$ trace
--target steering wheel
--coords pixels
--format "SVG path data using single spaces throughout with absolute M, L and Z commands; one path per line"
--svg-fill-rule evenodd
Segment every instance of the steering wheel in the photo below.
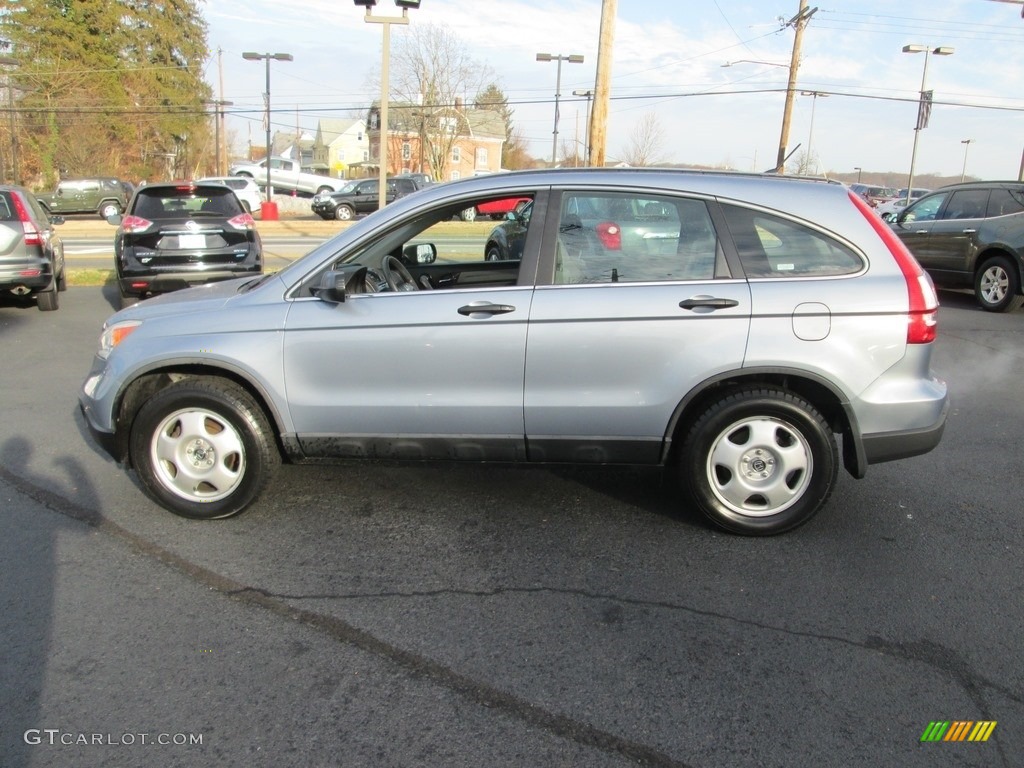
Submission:
M 387 256 L 383 261 L 381 265 L 384 278 L 390 290 L 397 292 L 406 292 L 417 291 L 419 288 L 415 280 L 411 274 L 398 258 L 391 256 Z

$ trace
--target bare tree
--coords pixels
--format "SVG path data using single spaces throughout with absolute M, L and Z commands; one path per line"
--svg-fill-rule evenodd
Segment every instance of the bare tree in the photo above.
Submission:
M 656 112 L 646 112 L 634 127 L 634 131 L 622 152 L 622 159 L 631 166 L 638 167 L 651 166 L 666 162 L 664 146 L 665 140 L 665 135 Z
M 494 80 L 493 70 L 469 57 L 466 45 L 447 28 L 430 24 L 417 24 L 410 27 L 396 43 L 392 54 L 391 69 L 392 99 L 398 102 L 389 121 L 399 128 L 418 135 L 422 153 L 436 179 L 444 178 L 452 149 L 460 136 L 469 133 L 463 105 L 483 90 Z
M 788 167 L 788 173 L 796 175 L 814 175 L 818 172 L 819 163 L 816 153 L 809 153 L 805 151 L 800 151 L 794 156 L 793 160 Z

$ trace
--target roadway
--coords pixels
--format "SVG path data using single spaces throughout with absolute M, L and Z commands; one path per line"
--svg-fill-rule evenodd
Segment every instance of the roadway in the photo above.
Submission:
M 0 643 L 0 762 L 7 768 L 46 766 L 446 766 L 657 766 L 790 768 L 1013 766 L 1024 756 L 1024 614 L 1021 599 L 1024 523 L 1020 511 L 1020 382 L 1024 376 L 1024 312 L 988 315 L 967 294 L 943 293 L 934 366 L 949 382 L 952 404 L 944 441 L 929 455 L 872 467 L 863 481 L 841 474 L 830 504 L 805 526 L 784 536 L 752 540 L 723 534 L 683 507 L 657 474 L 626 469 L 382 463 L 284 466 L 258 503 L 236 519 L 206 522 L 178 519 L 145 498 L 133 476 L 115 465 L 90 442 L 75 400 L 103 323 L 117 304 L 112 287 L 71 287 L 57 312 L 40 313 L 31 301 L 0 301 L 0 399 L 0 561 Z M 986 743 L 924 743 L 920 735 L 935 720 L 998 721 Z M 143 744 L 138 734 L 186 738 L 185 744 Z

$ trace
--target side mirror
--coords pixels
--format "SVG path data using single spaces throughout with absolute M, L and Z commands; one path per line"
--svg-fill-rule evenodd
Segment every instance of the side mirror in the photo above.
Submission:
M 359 282 L 365 283 L 366 267 L 359 265 L 350 265 L 340 269 L 328 271 L 322 275 L 319 285 L 312 287 L 311 292 L 315 297 L 329 303 L 337 304 L 344 303 L 348 294 L 352 292 L 353 285 Z
M 402 261 L 411 266 L 432 264 L 436 261 L 437 255 L 436 246 L 431 243 L 420 243 L 418 244 L 410 244 L 403 247 L 402 256 Z
M 105 218 L 109 225 L 118 226 L 122 223 L 123 218 L 122 214 L 118 213 L 119 214 L 113 214 Z
M 519 217 L 516 212 L 512 211 L 508 211 L 504 216 L 505 220 L 511 221 L 515 221 L 519 219 Z

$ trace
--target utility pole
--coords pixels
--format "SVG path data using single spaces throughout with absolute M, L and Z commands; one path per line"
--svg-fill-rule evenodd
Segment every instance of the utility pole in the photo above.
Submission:
M 589 129 L 589 161 L 592 166 L 601 167 L 605 166 L 606 154 L 607 126 L 610 96 L 610 86 L 615 20 L 617 8 L 617 0 L 602 0 L 602 5 L 597 62 L 596 80 L 594 92 L 594 106 Z
M 799 10 L 797 14 L 784 25 L 794 27 L 795 34 L 791 57 L 780 141 L 775 172 L 783 175 L 787 151 L 792 111 L 795 93 L 802 41 L 804 27 L 818 8 L 808 9 L 806 0 L 800 0 Z

